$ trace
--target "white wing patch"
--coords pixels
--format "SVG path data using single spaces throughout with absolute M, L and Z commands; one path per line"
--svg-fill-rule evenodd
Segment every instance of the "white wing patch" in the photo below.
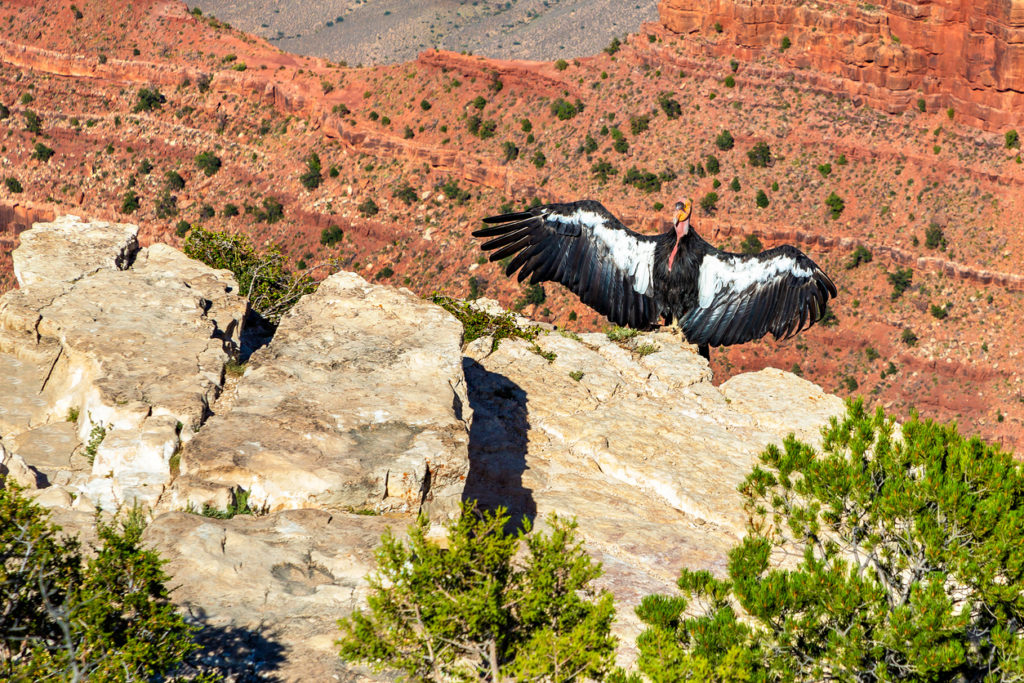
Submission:
M 564 223 L 576 223 L 589 228 L 594 237 L 604 246 L 615 265 L 632 280 L 634 291 L 646 296 L 652 287 L 655 241 L 638 241 L 625 231 L 608 227 L 605 218 L 596 212 L 579 210 L 570 215 L 549 214 L 551 218 Z
M 702 261 L 698 283 L 699 289 L 699 306 L 704 309 L 709 308 L 718 294 L 723 290 L 742 291 L 754 285 L 766 285 L 781 274 L 787 272 L 797 277 L 810 278 L 813 274 L 812 270 L 800 266 L 792 256 L 780 255 L 764 261 L 755 258 L 745 259 L 734 257 L 721 258 L 708 253 Z

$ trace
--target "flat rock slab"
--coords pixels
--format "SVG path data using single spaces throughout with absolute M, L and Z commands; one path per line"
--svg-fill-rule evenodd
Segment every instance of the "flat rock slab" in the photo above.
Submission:
M 640 625 L 632 610 L 645 594 L 673 591 L 680 568 L 708 569 L 721 576 L 725 573 L 728 551 L 744 534 L 746 519 L 737 489 L 766 445 L 780 440 L 788 432 L 817 443 L 821 426 L 843 410 L 842 400 L 795 376 L 774 369 L 735 377 L 720 388 L 713 387 L 707 363 L 670 333 L 644 334 L 620 346 L 599 334 L 585 334 L 577 340 L 554 333 L 536 339 L 541 350 L 557 354 L 550 363 L 523 340 L 504 340 L 494 352 L 489 338 L 475 341 L 466 348 L 466 376 L 473 416 L 470 441 L 470 472 L 465 495 L 491 506 L 504 505 L 516 515 L 541 518 L 550 512 L 577 518 L 588 549 L 605 564 L 603 583 L 617 596 L 618 630 L 626 662 L 630 659 Z
M 139 247 L 137 239 L 138 227 L 134 225 L 81 220 L 78 216 L 64 215 L 49 223 L 37 223 L 29 230 L 21 234 L 19 247 L 12 252 L 14 272 L 20 287 L 24 287 L 43 282 L 73 281 L 101 269 L 122 270 L 129 267 Z
M 91 469 L 86 458 L 75 452 L 81 444 L 76 423 L 66 421 L 52 423 L 23 432 L 11 440 L 10 448 L 32 466 L 47 476 L 51 482 L 62 472 L 86 471 Z
M 468 406 L 461 363 L 461 324 L 443 309 L 406 291 L 370 284 L 353 273 L 338 273 L 323 281 L 316 292 L 303 298 L 283 319 L 271 343 L 253 355 L 227 412 L 212 417 L 181 454 L 181 476 L 175 480 L 166 505 L 175 509 L 202 504 L 225 489 L 246 489 L 255 504 L 273 509 L 308 507 L 337 510 L 346 508 L 414 512 L 422 508 L 436 518 L 455 512 L 467 473 Z
M 227 521 L 178 512 L 160 515 L 147 528 L 143 539 L 167 561 L 164 570 L 171 576 L 172 600 L 203 628 L 198 637 L 204 648 L 202 657 L 244 680 L 271 680 L 284 682 L 390 680 L 369 675 L 366 670 L 345 667 L 333 642 L 340 636 L 336 621 L 364 604 L 368 586 L 365 578 L 376 566 L 374 551 L 388 526 L 400 537 L 412 519 L 408 516 L 392 518 L 336 513 L 308 509 L 282 511 L 262 517 L 237 516 Z

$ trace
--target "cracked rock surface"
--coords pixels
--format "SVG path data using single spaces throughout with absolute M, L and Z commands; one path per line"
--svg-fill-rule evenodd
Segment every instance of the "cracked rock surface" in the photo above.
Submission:
M 252 355 L 228 411 L 214 416 L 181 453 L 181 475 L 174 484 L 172 499 L 180 507 L 190 502 L 199 505 L 226 490 L 244 488 L 256 504 L 274 509 L 299 507 L 414 512 L 422 508 L 436 519 L 456 513 L 469 465 L 467 457 L 469 411 L 461 361 L 461 324 L 444 310 L 408 292 L 369 283 L 354 273 L 338 273 L 323 281 L 316 292 L 303 298 L 283 319 L 271 343 Z

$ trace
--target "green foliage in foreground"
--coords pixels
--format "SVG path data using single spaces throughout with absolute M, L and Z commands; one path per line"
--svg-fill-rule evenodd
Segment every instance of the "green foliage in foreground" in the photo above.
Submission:
M 1009 455 L 974 438 L 964 439 L 954 427 L 912 418 L 903 425 L 901 437 L 894 436 L 894 422 L 880 411 L 870 414 L 858 400 L 825 431 L 820 452 L 790 436 L 782 447 L 770 446 L 740 488 L 752 520 L 747 537 L 729 553 L 728 579 L 715 579 L 709 572 L 684 570 L 678 582 L 685 596 L 648 596 L 636 611 L 649 627 L 638 639 L 641 671 L 653 681 L 1011 681 L 1024 680 L 1024 473 Z M 682 615 L 689 599 L 700 609 L 696 617 Z M 792 560 L 785 568 L 773 568 L 783 556 Z
M 141 536 L 145 523 L 137 509 L 108 523 L 96 518 L 99 541 L 95 556 L 85 559 L 76 539 L 58 537 L 59 528 L 49 520 L 48 513 L 12 488 L 0 489 L 0 606 L 0 680 L 31 681 L 58 680 L 147 681 L 174 671 L 195 646 L 192 631 L 168 600 L 167 577 L 156 552 L 142 548 Z
M 426 538 L 430 522 L 423 516 L 410 528 L 408 545 L 387 532 L 377 553 L 378 570 L 370 579 L 369 610 L 338 621 L 343 635 L 338 642 L 343 659 L 366 662 L 376 669 L 399 669 L 413 681 L 545 681 L 600 680 L 611 668 L 616 639 L 609 633 L 615 610 L 610 592 L 593 589 L 592 582 L 602 574 L 602 568 L 589 557 L 575 535 L 575 522 L 549 517 L 550 535 L 532 532 L 528 522 L 518 535 L 506 535 L 503 531 L 510 519 L 504 510 L 482 513 L 465 504 L 459 521 L 449 524 L 446 548 Z M 515 556 L 522 540 L 527 548 L 521 560 Z
M 502 339 L 517 337 L 533 343 L 541 329 L 535 326 L 519 327 L 513 314 L 506 312 L 494 314 L 481 310 L 466 302 L 436 293 L 431 298 L 432 302 L 440 306 L 456 317 L 464 325 L 464 343 L 468 343 L 478 338 L 488 336 L 492 337 L 492 350 L 496 350 Z
M 294 275 L 285 268 L 285 257 L 275 245 L 260 255 L 245 235 L 233 235 L 222 232 L 206 230 L 197 225 L 192 227 L 183 245 L 183 250 L 186 255 L 201 261 L 214 268 L 230 270 L 236 277 L 241 295 L 248 297 L 252 308 L 269 321 L 276 324 L 287 311 L 304 295 L 315 291 L 317 285 L 309 275 Z

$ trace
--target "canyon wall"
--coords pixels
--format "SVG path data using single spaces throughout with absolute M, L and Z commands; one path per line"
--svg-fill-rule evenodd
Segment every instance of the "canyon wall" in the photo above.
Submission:
M 710 39 L 702 47 L 713 55 L 735 55 L 751 61 L 770 52 L 794 69 L 810 69 L 834 76 L 837 89 L 858 101 L 895 113 L 917 106 L 922 99 L 928 111 L 952 108 L 958 118 L 988 130 L 1003 130 L 1024 124 L 1024 0 L 992 0 L 988 2 L 941 0 L 881 0 L 878 4 L 845 0 L 810 4 L 794 0 L 662 0 L 658 8 L 663 26 L 677 34 L 701 33 Z

